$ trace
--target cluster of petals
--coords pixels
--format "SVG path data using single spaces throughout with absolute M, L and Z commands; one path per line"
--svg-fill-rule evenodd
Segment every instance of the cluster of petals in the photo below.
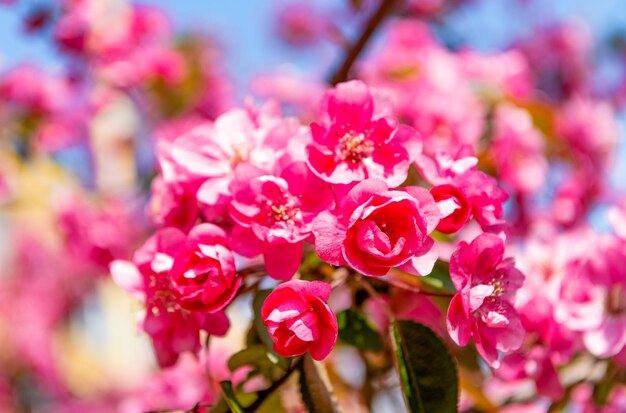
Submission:
M 435 187 L 431 190 L 437 202 L 442 214 L 442 223 L 438 230 L 449 233 L 455 232 L 463 226 L 473 216 L 485 231 L 496 232 L 503 230 L 505 224 L 503 205 L 510 195 L 498 185 L 496 179 L 475 168 L 478 161 L 470 147 L 463 146 L 453 155 L 445 151 L 436 152 L 433 156 L 422 154 L 417 157 L 415 163 L 422 176 Z
M 145 304 L 145 313 L 142 318 L 141 327 L 151 337 L 160 366 L 172 366 L 183 352 L 196 352 L 200 349 L 199 333 L 201 329 L 210 334 L 224 335 L 230 326 L 223 310 L 234 296 L 240 282 L 235 276 L 234 258 L 227 246 L 223 230 L 211 224 L 201 224 L 193 229 L 187 236 L 179 230 L 171 227 L 159 230 L 135 253 L 132 262 L 117 260 L 111 264 L 111 272 L 115 282 Z
M 524 276 L 514 265 L 513 258 L 504 258 L 504 243 L 500 237 L 488 233 L 484 233 L 475 238 L 471 243 L 461 242 L 450 258 L 450 275 L 457 292 L 452 299 L 448 310 L 447 323 L 448 332 L 453 340 L 461 346 L 466 346 L 472 336 L 478 352 L 493 367 L 499 367 L 498 351 L 507 352 L 518 349 L 522 343 L 525 333 L 518 314 L 513 305 L 516 291 L 522 286 Z
M 268 331 L 274 343 L 274 350 L 279 354 L 289 357 L 297 356 L 309 352 L 315 360 L 322 360 L 327 357 L 334 346 L 338 336 L 338 329 L 336 317 L 327 304 L 331 290 L 331 285 L 320 281 L 291 280 L 281 284 L 266 298 L 261 309 L 261 317 L 264 324 L 268 327 Z
M 368 179 L 353 187 L 336 209 L 320 213 L 313 223 L 313 232 L 315 236 L 315 247 L 320 258 L 334 265 L 349 265 L 363 274 L 371 276 L 383 276 L 394 266 L 416 275 L 428 275 L 438 257 L 434 240 L 429 236 L 439 223 L 440 211 L 433 198 L 426 189 L 419 187 L 407 187 L 392 191 L 383 180 L 375 179 Z

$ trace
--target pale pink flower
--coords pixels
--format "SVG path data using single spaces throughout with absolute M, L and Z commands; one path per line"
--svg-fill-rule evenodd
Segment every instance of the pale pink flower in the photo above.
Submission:
M 626 344 L 626 270 L 623 263 L 626 258 L 622 243 L 609 234 L 597 235 L 592 234 L 588 239 L 594 243 L 585 253 L 572 259 L 567 268 L 569 275 L 562 280 L 559 300 L 555 309 L 555 318 L 569 329 L 581 332 L 584 345 L 591 354 L 603 358 L 610 357 L 619 353 Z
M 437 226 L 440 216 L 440 211 L 429 192 L 422 187 L 407 187 L 400 190 L 390 190 L 384 182 L 378 179 L 367 179 L 357 185 L 349 192 L 337 210 L 321 212 L 313 224 L 313 232 L 315 236 L 315 247 L 320 258 L 334 265 L 349 265 L 366 275 L 373 276 L 383 276 L 394 266 L 416 275 L 425 275 L 431 272 L 437 257 L 434 241 L 429 235 Z
M 415 128 L 423 140 L 424 152 L 431 155 L 440 150 L 455 152 L 460 145 L 468 145 L 474 148 L 484 130 L 485 109 L 468 82 L 461 63 L 457 57 L 438 42 L 425 24 L 412 19 L 391 21 L 389 36 L 380 51 L 359 67 L 361 78 L 371 86 L 378 88 L 390 96 L 396 116 Z
M 228 218 L 227 210 L 231 199 L 229 185 L 234 176 L 236 167 L 241 164 L 250 164 L 272 174 L 280 163 L 293 159 L 296 152 L 291 150 L 299 140 L 308 139 L 308 135 L 295 118 L 281 118 L 266 107 L 257 113 L 243 110 L 232 110 L 218 117 L 213 124 L 207 123 L 196 127 L 171 142 L 161 141 L 159 147 L 159 159 L 164 182 L 183 182 L 196 190 L 196 196 L 201 206 L 201 210 L 205 218 L 210 221 L 222 221 Z
M 605 167 L 612 157 L 618 142 L 619 131 L 614 112 L 609 104 L 579 97 L 574 97 L 565 103 L 557 113 L 555 123 L 557 136 L 564 140 L 570 149 L 576 161 L 584 167 L 588 161 L 597 169 Z
M 336 317 L 327 304 L 331 290 L 331 286 L 325 282 L 315 281 L 291 280 L 280 285 L 267 297 L 261 309 L 261 316 L 264 324 L 268 327 L 268 331 L 274 343 L 274 352 L 286 357 L 294 357 L 310 351 L 311 356 L 316 360 L 322 360 L 326 358 L 334 346 L 338 336 L 338 329 Z
M 399 126 L 396 119 L 378 108 L 369 89 L 363 82 L 356 80 L 339 84 L 327 93 L 322 111 L 323 119 L 321 123 L 311 123 L 313 143 L 307 146 L 307 162 L 312 171 L 325 181 L 335 184 L 348 184 L 370 178 L 378 178 L 383 180 L 391 187 L 397 186 L 406 179 L 411 157 L 418 154 L 408 154 L 407 148 L 419 148 L 418 137 L 414 130 L 406 126 Z
M 539 130 L 535 128 L 528 112 L 508 104 L 501 104 L 495 109 L 492 142 L 490 150 L 491 155 L 501 179 L 517 191 L 523 193 L 535 193 L 544 186 L 548 170 L 548 165 L 544 153 L 544 139 Z
M 150 411 L 171 410 L 186 410 L 191 409 L 198 403 L 213 403 L 215 395 L 210 391 L 208 379 L 206 362 L 197 359 L 196 355 L 186 354 L 181 356 L 175 365 L 162 369 L 147 379 L 145 383 L 131 395 L 125 398 L 120 405 L 120 413 L 134 413 Z
M 492 234 L 481 234 L 469 244 L 461 242 L 450 259 L 450 273 L 452 281 L 458 291 L 452 299 L 448 310 L 447 325 L 450 336 L 460 346 L 466 346 L 472 336 L 478 351 L 488 364 L 495 368 L 499 367 L 498 351 L 509 352 L 519 348 L 524 337 L 524 331 L 519 316 L 512 303 L 516 291 L 521 287 L 524 277 L 514 266 L 512 257 L 504 259 L 504 244 L 501 238 Z
M 334 203 L 334 198 L 329 185 L 310 172 L 304 162 L 296 162 L 284 169 L 279 176 L 269 175 L 263 171 L 250 165 L 242 165 L 237 169 L 235 177 L 229 188 L 233 195 L 233 200 L 230 206 L 230 215 L 236 224 L 233 229 L 233 247 L 236 252 L 248 257 L 263 254 L 267 273 L 274 278 L 284 280 L 290 279 L 298 270 L 302 256 L 302 242 L 310 237 L 314 219 L 319 213 L 332 207 Z
M 534 92 L 533 77 L 529 62 L 526 57 L 518 50 L 513 49 L 495 54 L 485 54 L 469 50 L 459 51 L 458 58 L 469 81 L 476 84 L 481 92 L 492 98 L 511 97 L 515 99 L 529 99 Z

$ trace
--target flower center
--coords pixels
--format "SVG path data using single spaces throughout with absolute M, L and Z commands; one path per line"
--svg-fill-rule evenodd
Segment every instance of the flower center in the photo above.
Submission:
M 298 198 L 285 194 L 282 199 L 274 200 L 267 200 L 266 203 L 267 217 L 273 222 L 285 222 L 289 224 L 294 224 L 300 213 Z
M 340 159 L 352 163 L 359 163 L 361 160 L 370 156 L 373 150 L 373 143 L 362 133 L 356 133 L 352 131 L 346 134 L 339 140 L 339 144 L 337 146 L 337 154 Z

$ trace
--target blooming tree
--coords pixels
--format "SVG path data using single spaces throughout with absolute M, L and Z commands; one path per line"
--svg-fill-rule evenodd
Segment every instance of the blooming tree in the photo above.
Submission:
M 576 23 L 556 22 L 514 39 L 504 49 L 487 54 L 472 49 L 451 27 L 459 13 L 470 13 L 479 0 L 405 0 L 353 1 L 331 6 L 291 2 L 277 5 L 278 38 L 287 46 L 323 55 L 322 41 L 339 53 L 326 78 L 282 72 L 255 76 L 242 101 L 237 100 L 219 45 L 204 33 L 176 37 L 165 13 L 152 7 L 113 1 L 66 0 L 30 8 L 22 19 L 26 33 L 50 37 L 66 64 L 65 72 L 53 74 L 33 64 L 9 68 L 0 75 L 1 149 L 0 202 L 13 223 L 5 230 L 12 241 L 0 303 L 0 371 L 0 411 L 106 412 L 335 412 L 388 411 L 433 412 L 617 412 L 626 410 L 626 200 L 608 179 L 619 140 L 617 114 L 622 111 L 626 81 L 625 39 L 618 32 L 606 48 L 596 47 L 590 33 Z M 93 297 L 113 282 L 133 299 L 137 326 L 155 362 L 152 373 L 128 385 L 96 385 L 75 374 L 59 348 L 73 347 L 72 327 L 93 313 Z M 591 53 L 618 64 L 616 79 L 607 82 Z M 511 7 L 531 12 L 540 2 L 510 0 Z

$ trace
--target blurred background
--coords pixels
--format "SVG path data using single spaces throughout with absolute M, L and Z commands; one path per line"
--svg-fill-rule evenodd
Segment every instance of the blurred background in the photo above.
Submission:
M 157 207 L 148 201 L 155 172 L 154 142 L 200 121 L 213 119 L 226 110 L 248 102 L 280 97 L 287 113 L 296 106 L 299 117 L 306 120 L 312 96 L 320 96 L 327 80 L 376 4 L 373 0 L 258 1 L 244 0 L 215 1 L 35 0 L 0 0 L 0 412 L 80 412 L 141 411 L 141 400 L 172 390 L 178 379 L 158 372 L 148 338 L 137 330 L 137 315 L 142 306 L 111 281 L 109 266 L 114 259 L 128 259 L 153 229 L 150 218 Z M 410 12 L 429 23 L 441 42 L 453 50 L 472 50 L 489 54 L 517 46 L 526 51 L 531 67 L 538 70 L 554 56 L 555 64 L 568 63 L 558 90 L 546 88 L 545 95 L 556 96 L 582 90 L 609 102 L 615 110 L 620 137 L 614 161 L 603 171 L 614 190 L 626 190 L 626 147 L 624 140 L 626 85 L 626 17 L 623 0 L 478 0 L 462 1 L 412 0 Z M 216 354 L 232 352 L 228 343 L 244 330 L 235 324 L 230 336 L 215 342 Z M 377 54 L 384 45 L 386 22 L 368 47 L 365 54 Z M 224 357 L 215 357 L 214 374 L 228 376 Z M 594 210 L 589 220 L 600 229 L 605 225 L 600 213 Z M 192 365 L 180 367 L 186 379 L 194 375 Z M 239 317 L 248 311 L 242 306 L 230 310 Z

